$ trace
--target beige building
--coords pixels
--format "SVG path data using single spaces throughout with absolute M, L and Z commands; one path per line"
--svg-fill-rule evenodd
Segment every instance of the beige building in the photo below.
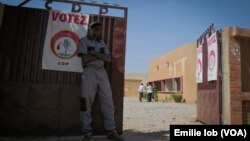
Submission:
M 124 90 L 124 96 L 139 96 L 138 94 L 137 87 L 142 83 L 146 84 L 144 83 L 146 83 L 147 74 L 139 73 L 125 73 L 125 77 Z
M 160 100 L 165 99 L 169 99 L 171 95 L 172 94 L 177 92 L 178 93 L 182 93 L 183 100 L 188 103 L 195 103 L 197 99 L 196 91 L 197 93 L 195 77 L 196 71 L 196 43 L 190 43 L 179 47 L 178 48 L 151 61 L 149 67 L 149 72 L 147 81 L 153 83 L 153 85 L 157 87 L 158 92 L 158 96 Z

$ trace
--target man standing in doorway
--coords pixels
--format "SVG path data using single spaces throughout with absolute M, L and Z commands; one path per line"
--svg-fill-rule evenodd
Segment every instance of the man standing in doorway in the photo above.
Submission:
M 98 22 L 92 22 L 89 26 L 88 33 L 86 37 L 80 39 L 79 50 L 78 56 L 81 57 L 82 61 L 83 71 L 82 75 L 81 96 L 81 105 L 80 118 L 82 127 L 82 131 L 84 135 L 84 141 L 93 141 L 92 132 L 93 134 L 91 109 L 97 92 L 98 94 L 98 99 L 100 104 L 100 108 L 104 117 L 104 126 L 107 131 L 107 138 L 114 141 L 123 141 L 123 138 L 117 134 L 116 128 L 116 124 L 114 118 L 114 108 L 112 96 L 112 92 L 107 73 L 104 67 L 104 62 L 111 62 L 111 55 L 109 50 L 107 46 L 101 38 L 101 24 Z

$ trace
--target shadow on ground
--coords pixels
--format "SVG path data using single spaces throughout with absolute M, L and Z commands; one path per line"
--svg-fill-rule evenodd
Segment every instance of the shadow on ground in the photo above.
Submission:
M 141 132 L 130 130 L 124 130 L 122 136 L 124 137 L 125 141 L 169 141 L 169 131 L 151 132 Z M 0 141 L 82 141 L 82 137 L 80 136 L 57 136 L 53 137 L 49 136 L 50 137 L 42 136 L 29 137 L 31 136 L 27 137 L 0 137 Z M 106 139 L 106 136 L 94 136 L 95 141 L 110 141 Z
M 150 132 L 139 132 L 131 130 L 125 130 L 123 135 L 126 141 L 168 141 L 170 138 L 170 132 L 168 131 Z

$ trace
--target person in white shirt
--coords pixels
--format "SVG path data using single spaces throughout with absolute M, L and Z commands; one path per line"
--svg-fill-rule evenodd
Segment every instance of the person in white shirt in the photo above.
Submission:
M 142 101 L 143 93 L 143 83 L 140 83 L 142 84 L 138 87 L 139 97 L 139 101 L 141 102 Z
M 147 101 L 150 102 L 151 102 L 152 98 L 153 90 L 151 89 L 153 89 L 150 83 L 147 83 Z

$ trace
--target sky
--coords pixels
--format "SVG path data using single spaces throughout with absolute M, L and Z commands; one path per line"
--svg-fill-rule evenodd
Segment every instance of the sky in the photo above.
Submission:
M 217 31 L 226 27 L 233 27 L 235 26 L 250 29 L 250 0 L 94 0 L 98 3 L 106 2 L 110 4 L 118 4 L 123 7 L 128 7 L 128 13 L 126 43 L 125 68 L 125 73 L 148 73 L 150 61 L 171 51 L 185 44 L 195 42 L 204 31 L 213 23 Z M 43 7 L 44 0 L 30 0 L 32 1 L 25 5 L 27 7 Z M 1 3 L 12 5 L 16 5 L 22 2 L 22 0 L 0 0 Z M 67 9 L 65 4 L 59 5 L 59 4 L 53 7 L 53 8 L 61 10 Z M 119 16 L 119 12 L 113 12 Z M 85 2 L 89 2 L 92 0 L 85 0 Z

